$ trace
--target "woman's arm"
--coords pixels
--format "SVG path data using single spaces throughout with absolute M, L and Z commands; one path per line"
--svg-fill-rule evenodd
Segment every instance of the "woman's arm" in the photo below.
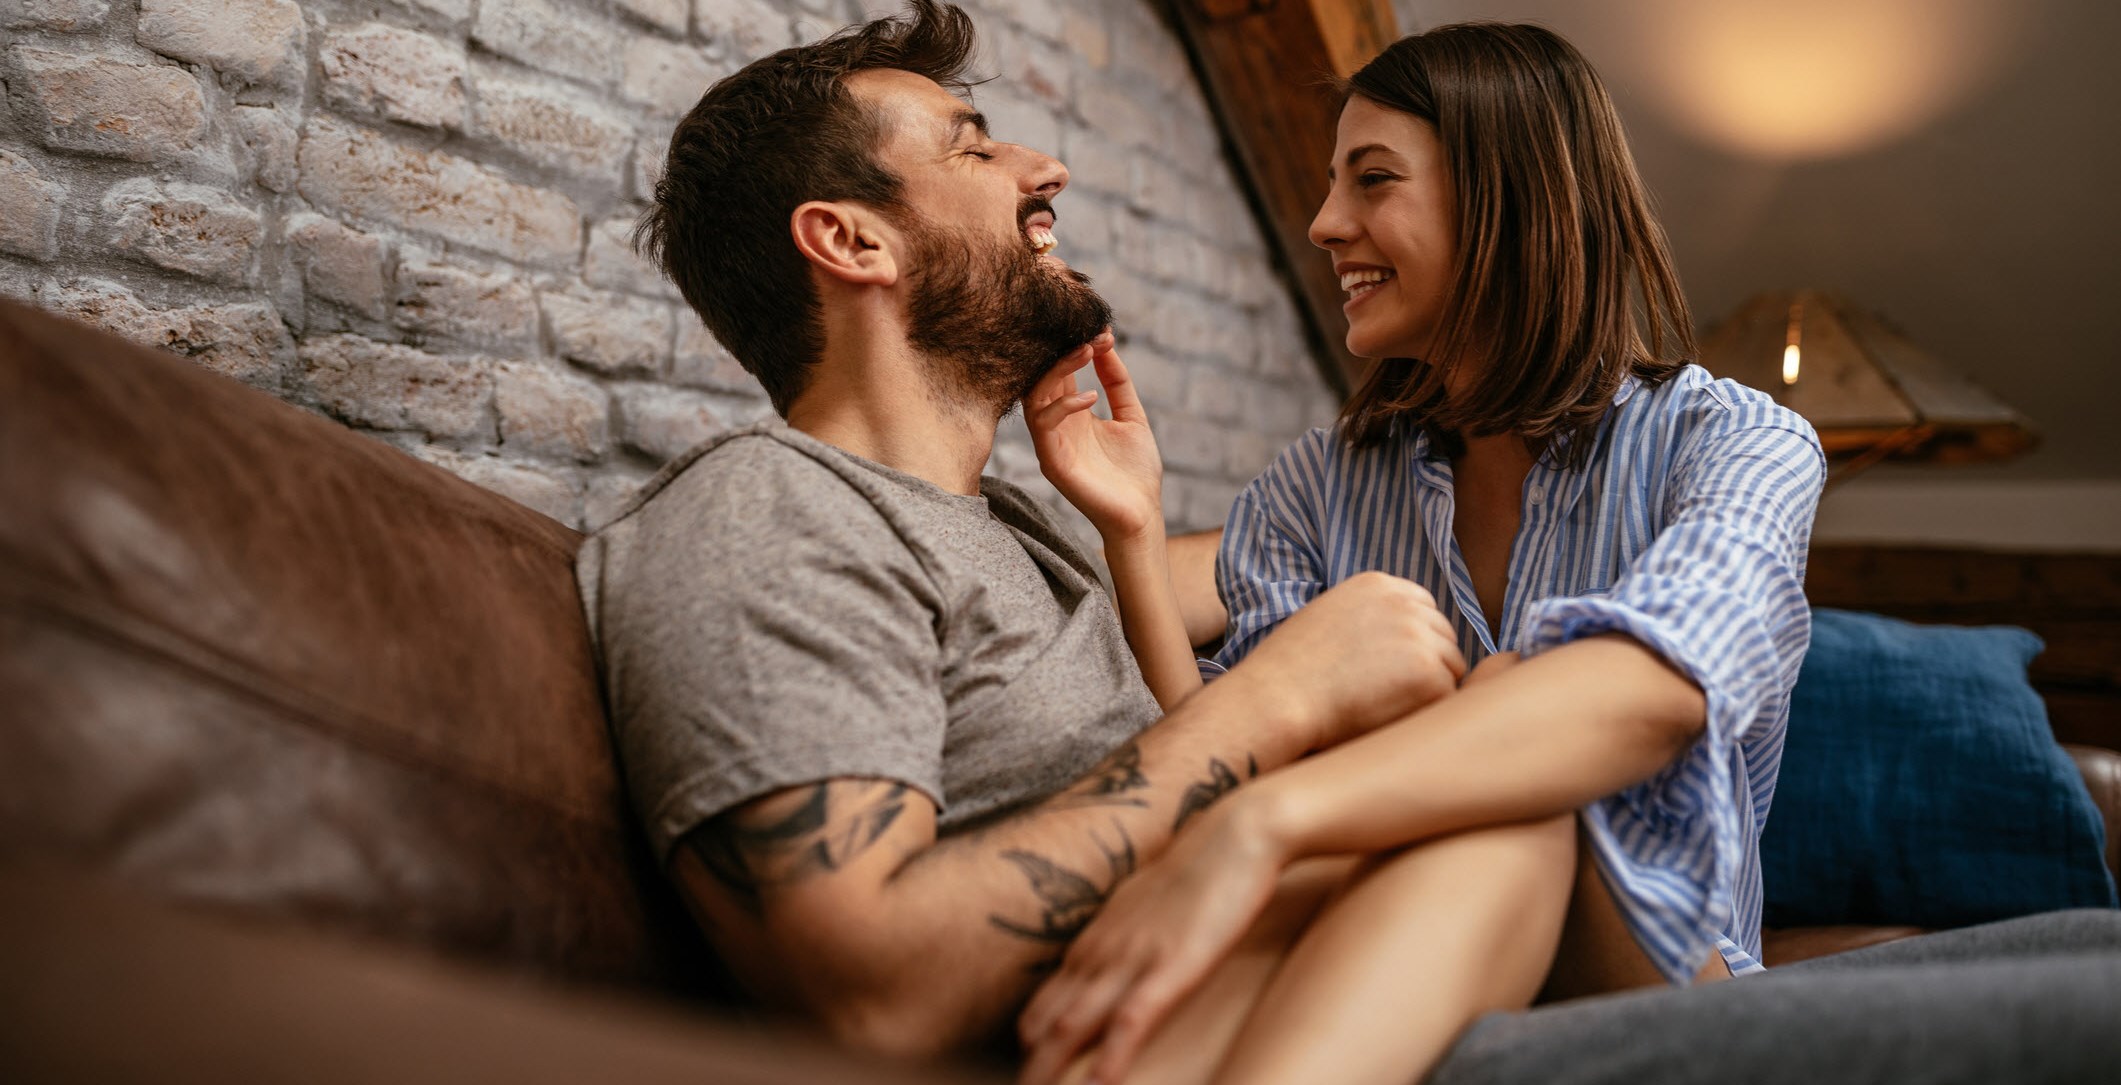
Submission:
M 1044 476 L 1093 523 L 1103 540 L 1125 635 L 1151 693 L 1167 713 L 1202 685 L 1173 586 L 1161 502 L 1161 461 L 1145 411 L 1108 332 L 1059 363 L 1024 399 L 1025 415 Z M 1099 419 L 1090 410 L 1099 393 L 1075 390 L 1074 373 L 1091 364 L 1110 401 L 1112 419 Z
M 1232 813 L 1285 862 L 1305 855 L 1377 852 L 1476 826 L 1519 822 L 1567 812 L 1647 779 L 1700 739 L 1707 715 L 1703 691 L 1639 642 L 1618 633 L 1582 639 L 1538 656 L 1427 707 L 1397 724 L 1371 732 L 1264 777 L 1227 800 L 1246 809 Z

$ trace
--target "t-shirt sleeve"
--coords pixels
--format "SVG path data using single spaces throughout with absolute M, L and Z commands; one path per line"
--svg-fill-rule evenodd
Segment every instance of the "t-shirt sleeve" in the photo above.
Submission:
M 731 807 L 785 788 L 843 776 L 905 782 L 943 806 L 942 754 L 947 716 L 940 683 L 939 598 L 928 572 L 875 506 L 843 478 L 794 449 L 758 442 L 722 463 L 698 463 L 625 522 L 628 535 L 605 540 L 598 624 L 617 752 L 645 828 L 662 858 L 696 825 Z
M 1211 677 L 1241 660 L 1278 624 L 1317 597 L 1326 588 L 1324 565 L 1317 548 L 1318 531 L 1313 510 L 1328 460 L 1330 433 L 1315 429 L 1282 454 L 1237 496 L 1229 515 L 1216 561 L 1217 586 L 1228 614 L 1225 639 L 1214 660 L 1202 668 L 1204 677 Z
M 1544 599 L 1528 611 L 1519 648 L 1527 658 L 1584 637 L 1617 631 L 1640 641 L 1700 686 L 1707 703 L 1706 732 L 1689 752 L 1651 778 L 1584 811 L 1593 847 L 1639 943 L 1671 983 L 1685 983 L 1731 914 L 1734 881 L 1748 841 L 1742 838 L 1740 744 L 1757 721 L 1780 719 L 1809 642 L 1809 614 L 1802 587 L 1810 530 L 1826 470 L 1817 438 L 1801 420 L 1775 418 L 1764 423 L 1733 412 L 1703 425 L 1677 463 L 1667 491 L 1664 528 L 1604 595 Z

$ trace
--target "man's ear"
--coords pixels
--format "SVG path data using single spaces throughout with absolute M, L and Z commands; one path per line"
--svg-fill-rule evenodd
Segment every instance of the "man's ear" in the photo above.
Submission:
M 797 206 L 791 217 L 792 241 L 807 260 L 822 273 L 855 285 L 893 286 L 899 277 L 894 254 L 900 237 L 879 214 L 861 205 L 842 202 L 810 201 Z

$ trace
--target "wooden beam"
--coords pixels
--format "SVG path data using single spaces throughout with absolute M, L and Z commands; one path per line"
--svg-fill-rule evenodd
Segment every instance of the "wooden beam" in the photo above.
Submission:
M 1326 255 L 1308 242 L 1308 226 L 1327 193 L 1325 173 L 1334 142 L 1339 106 L 1327 83 L 1347 77 L 1399 36 L 1388 0 L 1158 0 L 1189 50 L 1197 75 L 1242 170 L 1254 211 L 1280 262 L 1280 269 L 1306 320 L 1326 381 L 1344 395 L 1355 385 L 1367 363 L 1345 352 L 1343 296 Z

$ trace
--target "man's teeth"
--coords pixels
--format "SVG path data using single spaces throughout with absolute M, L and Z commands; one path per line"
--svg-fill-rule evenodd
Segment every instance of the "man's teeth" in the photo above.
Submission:
M 1027 240 L 1036 252 L 1041 255 L 1049 253 L 1057 247 L 1057 239 L 1051 229 L 1044 226 L 1035 225 L 1027 228 L 1025 232 Z
M 1353 294 L 1364 293 L 1392 277 L 1394 273 L 1388 270 L 1376 269 L 1366 269 L 1346 272 L 1340 276 L 1340 284 L 1343 291 Z

